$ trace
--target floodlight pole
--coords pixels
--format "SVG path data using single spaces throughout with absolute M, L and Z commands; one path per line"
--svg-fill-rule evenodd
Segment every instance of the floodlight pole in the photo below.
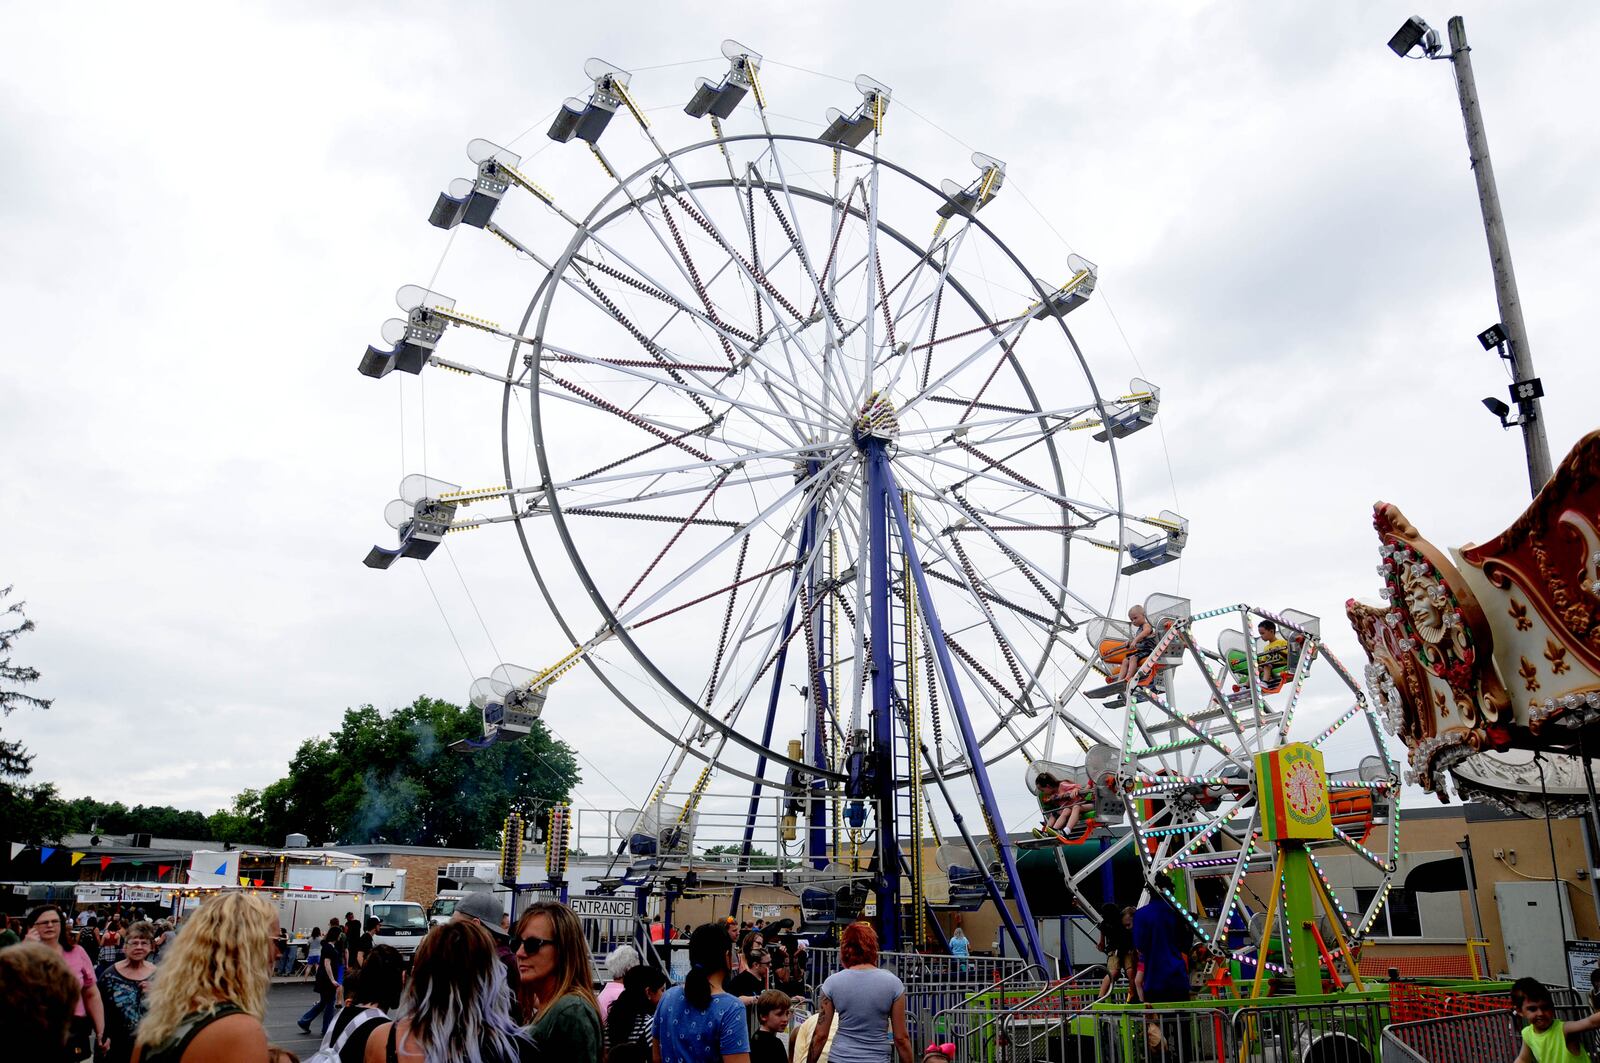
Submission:
M 1447 22 L 1452 62 L 1489 250 L 1500 319 L 1508 339 L 1515 382 L 1532 380 L 1535 375 L 1484 125 L 1462 18 L 1456 15 Z M 1518 398 L 1531 492 L 1536 495 L 1552 475 L 1552 464 L 1538 397 Z

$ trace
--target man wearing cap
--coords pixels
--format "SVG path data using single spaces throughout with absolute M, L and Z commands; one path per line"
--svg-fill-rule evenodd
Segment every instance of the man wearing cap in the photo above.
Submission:
M 520 978 L 514 952 L 508 945 L 509 934 L 502 924 L 505 913 L 497 897 L 489 892 L 474 892 L 469 894 L 457 904 L 451 921 L 475 921 L 490 933 L 495 942 L 497 954 L 506 968 L 506 984 L 510 996 L 511 1014 L 519 1024 L 524 1021 L 519 1004 L 518 990 Z

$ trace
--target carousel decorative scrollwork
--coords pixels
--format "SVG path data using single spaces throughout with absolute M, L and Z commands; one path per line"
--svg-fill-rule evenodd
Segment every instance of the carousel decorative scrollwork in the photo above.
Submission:
M 1390 729 L 1408 745 L 1411 781 L 1447 800 L 1446 776 L 1455 775 L 1458 793 L 1527 812 L 1549 800 L 1556 815 L 1572 804 L 1547 791 L 1531 804 L 1526 796 L 1550 783 L 1535 777 L 1534 768 L 1566 779 L 1574 753 L 1593 727 L 1600 742 L 1600 435 L 1598 431 L 1581 440 L 1530 506 L 1504 533 L 1485 543 L 1444 552 L 1422 537 L 1396 506 L 1379 502 L 1373 509 L 1379 541 L 1382 607 L 1349 600 L 1346 613 L 1369 657 L 1366 681 Z M 1518 750 L 1540 753 L 1538 759 L 1507 752 Z

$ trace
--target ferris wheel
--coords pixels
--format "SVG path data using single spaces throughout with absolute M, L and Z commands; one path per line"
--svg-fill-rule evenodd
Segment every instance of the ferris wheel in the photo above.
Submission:
M 1370 932 L 1384 908 L 1399 859 L 1399 769 L 1386 750 L 1380 719 L 1356 681 L 1321 640 L 1319 619 L 1294 609 L 1270 612 L 1244 604 L 1195 613 L 1184 598 L 1156 593 L 1143 603 L 1156 638 L 1146 657 L 1119 682 L 1079 692 L 1126 713 L 1116 742 L 1094 747 L 1077 763 L 1035 762 L 1029 771 L 1069 778 L 1085 792 L 1078 836 L 1051 847 L 1080 906 L 1093 911 L 1097 885 L 1111 862 L 1132 853 L 1149 888 L 1172 894 L 1161 876 L 1186 880 L 1196 894 L 1177 907 L 1214 956 L 1253 960 L 1258 954 L 1268 970 L 1294 970 L 1293 963 L 1267 961 L 1267 940 L 1276 930 L 1290 955 L 1296 946 L 1312 952 L 1306 970 L 1332 965 L 1339 950 L 1354 969 L 1352 951 Z M 1130 649 L 1131 624 L 1103 619 L 1091 632 L 1108 669 L 1119 666 Z M 1290 923 L 1285 875 L 1298 876 L 1316 928 Z M 1091 854 L 1069 864 L 1068 853 L 1094 836 L 1102 842 Z M 1332 875 L 1330 854 L 1351 862 L 1354 872 Z M 1368 847 L 1375 826 L 1386 826 L 1385 842 Z M 1094 831 L 1110 824 L 1127 824 L 1123 832 Z M 1285 912 L 1281 926 L 1269 928 L 1275 910 Z
M 643 818 L 664 825 L 661 794 L 683 789 L 675 823 L 689 822 L 713 775 L 795 797 L 795 852 L 815 869 L 838 865 L 844 845 L 873 848 L 879 910 L 923 912 L 919 839 L 941 822 L 922 789 L 968 779 L 989 830 L 997 900 L 1016 874 L 988 767 L 1013 754 L 1036 759 L 1058 723 L 1079 749 L 1117 740 L 1118 714 L 1062 711 L 1098 664 L 1090 628 L 1112 609 L 1122 578 L 1180 557 L 1188 524 L 1174 512 L 1145 515 L 1125 502 L 1117 442 L 1152 423 L 1161 393 L 1145 380 L 1103 391 L 1065 320 L 1093 297 L 1098 268 L 1078 254 L 1031 269 L 984 223 L 1008 179 L 1003 161 L 974 152 L 967 173 L 941 180 L 893 163 L 882 150 L 893 92 L 871 77 L 809 129 L 769 111 L 761 54 L 728 40 L 724 69 L 689 86 L 680 115 L 651 108 L 629 71 L 590 59 L 587 92 L 564 102 L 547 132 L 550 142 L 593 157 L 581 192 L 558 196 L 534 178 L 520 153 L 483 139 L 468 145 L 469 172 L 440 195 L 428 220 L 443 230 L 474 230 L 521 282 L 495 274 L 484 295 L 409 285 L 396 298 L 401 310 L 359 364 L 368 377 L 447 370 L 486 381 L 500 398 L 501 481 L 481 489 L 410 475 L 386 514 L 399 542 L 368 553 L 372 568 L 430 555 L 447 534 L 510 523 L 568 644 L 501 668 L 472 687 L 489 742 L 525 734 L 559 678 L 584 667 L 671 750 Z M 1019 943 L 1039 951 L 1020 891 Z

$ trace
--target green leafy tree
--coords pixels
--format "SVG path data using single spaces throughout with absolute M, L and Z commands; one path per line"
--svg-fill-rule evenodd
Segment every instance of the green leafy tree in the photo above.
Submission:
M 733 844 L 710 846 L 704 850 L 704 855 L 714 860 L 732 865 L 739 861 L 741 846 Z M 749 859 L 745 866 L 752 869 L 773 869 L 779 866 L 777 858 L 760 847 L 752 847 L 749 851 Z
M 58 839 L 66 829 L 66 820 L 56 789 L 51 784 L 27 785 L 21 782 L 32 772 L 32 758 L 21 742 L 0 739 L 0 823 L 6 824 L 6 834 L 14 839 L 38 842 Z M 24 612 L 26 602 L 14 601 L 0 611 L 0 717 L 7 717 L 20 706 L 48 710 L 53 701 L 30 695 L 21 689 L 38 681 L 40 674 L 34 667 L 13 663 L 12 649 L 21 636 L 36 629 Z M 0 603 L 11 595 L 13 587 L 0 588 Z
M 346 711 L 339 730 L 328 736 L 303 742 L 290 762 L 288 775 L 265 789 L 246 813 L 265 840 L 277 845 L 288 832 L 304 833 L 315 843 L 361 844 L 380 841 L 401 844 L 495 848 L 504 817 L 512 808 L 535 808 L 568 798 L 580 777 L 575 755 L 538 722 L 530 735 L 471 754 L 450 751 L 450 743 L 482 734 L 478 712 L 425 696 L 386 716 L 370 705 Z

